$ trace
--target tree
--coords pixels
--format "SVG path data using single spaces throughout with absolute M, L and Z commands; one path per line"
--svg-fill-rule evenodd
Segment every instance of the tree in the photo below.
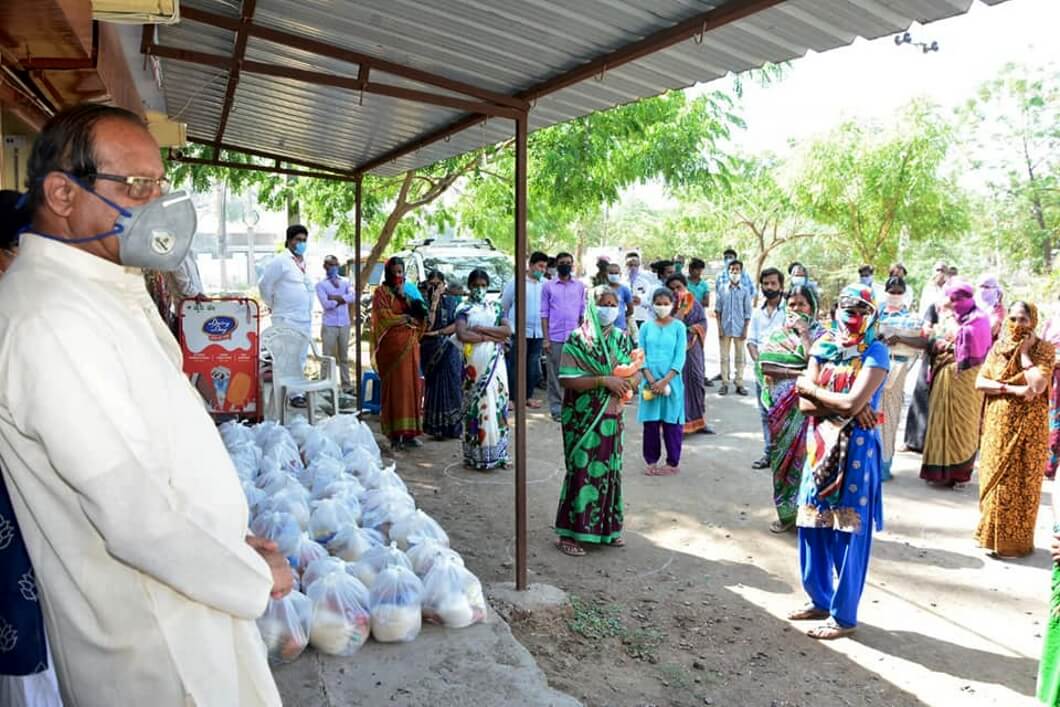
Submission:
M 804 150 L 794 191 L 795 201 L 811 219 L 834 230 L 842 247 L 852 250 L 860 261 L 885 271 L 898 255 L 900 238 L 913 242 L 932 236 L 955 236 L 965 233 L 969 227 L 968 202 L 954 177 L 943 173 L 952 142 L 952 128 L 929 106 L 915 102 L 901 115 L 895 130 L 886 130 L 877 125 L 847 122 L 826 137 L 811 144 Z
M 626 187 L 658 178 L 672 190 L 694 184 L 726 188 L 733 163 L 723 146 L 732 128 L 743 125 L 728 94 L 715 91 L 691 99 L 684 91 L 675 91 L 560 124 L 533 133 L 529 138 L 528 207 L 528 232 L 534 243 L 580 250 L 592 245 L 589 228 L 604 207 L 616 203 Z M 511 245 L 511 222 L 514 206 L 510 187 L 515 165 L 511 153 L 503 153 L 486 167 L 471 173 L 453 210 L 462 224 L 481 235 L 489 235 L 501 244 Z
M 966 145 L 970 166 L 984 181 L 994 209 L 993 223 L 997 230 L 997 239 L 1011 253 L 1028 258 L 1036 270 L 1051 270 L 1060 232 L 1060 73 L 1055 66 L 1036 69 L 1007 64 L 997 78 L 981 86 L 977 94 L 958 110 L 958 118 L 971 136 Z

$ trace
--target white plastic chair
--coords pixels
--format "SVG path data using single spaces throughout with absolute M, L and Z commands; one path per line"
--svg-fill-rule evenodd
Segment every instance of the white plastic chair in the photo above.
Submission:
M 339 374 L 335 358 L 321 355 L 312 339 L 303 332 L 287 326 L 271 326 L 261 333 L 261 345 L 268 353 L 272 361 L 272 391 L 268 407 L 270 419 L 278 419 L 281 424 L 286 424 L 288 395 L 306 395 L 309 423 L 315 424 L 316 407 L 314 393 L 330 392 L 334 411 L 339 411 Z M 320 378 L 316 380 L 306 378 L 299 356 L 308 343 L 311 355 L 320 362 Z

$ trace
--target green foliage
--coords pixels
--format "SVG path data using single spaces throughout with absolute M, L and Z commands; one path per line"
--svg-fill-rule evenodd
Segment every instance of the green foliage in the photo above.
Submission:
M 716 91 L 691 99 L 683 92 L 671 92 L 534 132 L 529 138 L 528 203 L 528 232 L 534 247 L 566 247 L 573 250 L 578 242 L 585 245 L 586 233 L 603 208 L 617 202 L 625 188 L 657 178 L 672 190 L 693 185 L 727 187 L 734 162 L 722 147 L 732 128 L 744 125 L 729 95 Z M 501 244 L 511 245 L 512 237 L 514 157 L 506 152 L 470 176 L 454 209 L 463 224 L 479 235 L 488 234 Z
M 984 84 L 957 112 L 958 122 L 969 137 L 964 146 L 965 159 L 971 171 L 986 183 L 989 217 L 981 220 L 981 226 L 991 232 L 994 240 L 1014 262 L 1023 262 L 1035 271 L 1051 270 L 1060 233 L 1060 73 L 1055 66 L 1032 69 L 1011 64 L 1004 67 L 997 78 Z
M 900 239 L 913 243 L 932 237 L 955 237 L 966 233 L 970 225 L 967 202 L 954 177 L 942 172 L 953 141 L 953 130 L 932 107 L 914 102 L 900 117 L 895 129 L 849 122 L 843 124 L 826 138 L 814 142 L 805 149 L 800 166 L 800 176 L 795 186 L 795 199 L 810 218 L 833 229 L 836 235 L 859 260 L 885 272 L 898 255 Z

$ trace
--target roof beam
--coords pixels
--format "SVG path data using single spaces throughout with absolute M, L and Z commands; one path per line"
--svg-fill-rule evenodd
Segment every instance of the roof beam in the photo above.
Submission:
M 726 4 L 692 17 L 672 27 L 662 30 L 537 84 L 515 95 L 519 98 L 530 102 L 586 80 L 605 75 L 607 70 L 617 68 L 694 37 L 699 38 L 711 31 L 779 4 L 785 0 L 732 0 Z M 472 114 L 357 166 L 357 173 L 367 173 L 401 157 L 460 132 L 482 121 L 485 116 Z
M 225 96 L 215 140 L 215 153 L 219 151 L 216 146 L 222 142 L 229 117 L 233 106 L 235 93 L 239 80 L 241 66 L 245 57 L 248 34 L 256 5 L 256 0 L 243 0 L 240 20 L 237 28 L 233 60 L 229 73 Z
M 246 31 L 250 36 L 310 53 L 335 59 L 391 74 L 500 105 L 525 111 L 529 106 L 526 100 L 481 88 L 467 83 L 325 43 L 306 37 L 252 23 L 244 23 L 233 18 L 190 7 L 181 7 L 181 19 L 202 23 L 236 32 Z
M 246 148 L 227 143 L 216 144 L 211 140 L 202 140 L 190 137 L 187 142 L 210 147 L 215 147 L 221 151 L 236 152 L 261 158 L 299 166 L 314 170 L 332 172 L 344 176 L 354 176 L 353 171 L 344 171 L 318 163 L 293 158 L 251 148 Z
M 514 119 L 524 111 L 495 104 L 375 82 L 367 81 L 367 69 L 358 73 L 358 77 L 348 77 L 248 60 L 244 60 L 237 70 L 241 73 L 257 74 L 290 79 L 316 85 L 321 85 L 431 104 L 467 112 Z M 225 56 L 149 43 L 144 48 L 144 53 L 157 57 L 236 71 L 236 63 L 234 59 Z
M 225 161 L 218 159 L 193 158 L 171 153 L 169 159 L 179 163 L 264 172 L 292 176 L 350 182 L 355 181 L 359 178 L 348 174 L 341 174 L 314 172 L 284 168 L 277 165 L 273 166 Z

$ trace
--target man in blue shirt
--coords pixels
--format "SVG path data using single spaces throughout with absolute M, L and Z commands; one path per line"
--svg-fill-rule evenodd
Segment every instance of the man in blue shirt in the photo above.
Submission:
M 533 409 L 541 409 L 542 403 L 532 397 L 541 375 L 540 362 L 543 339 L 542 323 L 540 313 L 541 296 L 545 281 L 544 277 L 547 269 L 549 258 L 544 252 L 534 252 L 530 258 L 527 271 L 526 300 L 524 309 L 527 352 L 527 407 Z M 516 314 L 514 306 L 516 283 L 513 279 L 505 285 L 502 295 L 502 310 L 510 324 L 514 327 L 516 322 Z M 511 388 L 511 399 L 515 398 L 514 390 L 516 367 L 516 343 L 517 337 L 513 335 L 511 345 L 506 355 L 506 360 L 509 384 Z
M 723 287 L 728 285 L 729 266 L 735 261 L 738 261 L 738 254 L 734 249 L 730 248 L 724 251 L 723 256 L 723 266 L 716 279 L 716 285 L 715 289 L 718 293 Z M 756 289 L 751 277 L 748 273 L 744 271 L 741 266 L 741 286 L 750 293 L 752 301 L 756 293 Z
M 752 305 L 752 294 L 743 284 L 744 275 L 742 261 L 734 260 L 728 264 L 727 280 L 717 288 L 715 312 L 718 324 L 721 365 L 721 386 L 718 394 L 725 396 L 728 392 L 728 383 L 731 382 L 739 395 L 747 395 L 747 391 L 743 384 L 744 349 L 753 312 Z

